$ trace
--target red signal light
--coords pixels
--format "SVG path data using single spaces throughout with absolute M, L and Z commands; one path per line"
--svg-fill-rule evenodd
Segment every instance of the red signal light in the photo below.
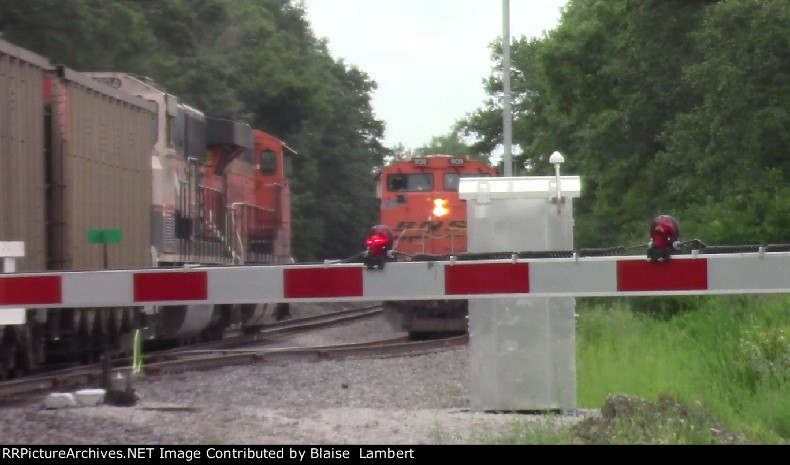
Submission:
M 679 245 L 678 241 L 679 235 L 679 226 L 675 219 L 668 215 L 659 215 L 652 220 L 650 228 L 650 234 L 651 238 L 648 249 L 648 259 L 651 261 L 664 261 L 670 259 L 670 254 L 679 249 Z
M 378 225 L 371 228 L 368 234 L 366 241 L 367 252 L 365 258 L 365 262 L 368 268 L 372 269 L 377 267 L 382 269 L 385 261 L 389 258 L 388 252 L 393 248 L 393 235 L 390 229 L 384 225 Z
M 660 215 L 651 221 L 651 239 L 652 243 L 655 247 L 662 248 L 671 247 L 678 240 L 679 234 L 679 228 L 677 222 L 670 215 Z
M 387 251 L 392 250 L 393 240 L 393 236 L 391 231 L 387 226 L 381 225 L 376 225 L 369 232 L 366 241 L 366 245 L 368 250 L 368 254 L 372 256 L 381 256 L 386 255 Z

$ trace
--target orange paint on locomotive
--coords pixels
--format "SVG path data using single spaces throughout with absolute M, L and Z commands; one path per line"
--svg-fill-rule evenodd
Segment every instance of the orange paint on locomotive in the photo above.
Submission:
M 467 251 L 466 218 L 466 201 L 459 199 L 458 186 L 460 177 L 481 177 L 496 176 L 496 170 L 481 161 L 446 155 L 429 155 L 396 162 L 381 171 L 379 175 L 380 221 L 391 229 L 395 237 L 395 250 L 409 254 L 455 254 Z
M 291 196 L 289 178 L 292 174 L 291 157 L 297 153 L 278 138 L 260 130 L 252 129 L 253 145 L 252 150 L 209 145 L 204 184 L 207 188 L 204 201 L 208 209 L 229 207 L 233 209 L 233 217 L 248 239 L 251 250 L 260 253 L 273 254 L 276 263 L 286 263 L 290 261 L 291 247 Z M 226 204 L 221 207 L 215 204 L 213 192 L 227 192 Z
M 292 157 L 297 153 L 284 142 L 272 135 L 259 130 L 253 130 L 254 145 L 255 201 L 255 205 L 263 209 L 271 215 L 271 222 L 260 223 L 260 227 L 251 231 L 250 236 L 264 243 L 273 242 L 274 246 L 273 252 L 278 263 L 285 263 L 291 256 L 291 195 L 289 179 L 292 175 Z

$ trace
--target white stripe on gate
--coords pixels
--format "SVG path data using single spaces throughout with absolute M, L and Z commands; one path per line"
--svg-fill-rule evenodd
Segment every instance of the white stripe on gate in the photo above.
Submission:
M 64 273 L 62 279 L 62 293 L 63 307 L 82 306 L 88 307 L 115 306 L 133 306 L 133 289 L 132 272 L 124 270 L 125 271 L 100 271 L 69 273 Z
M 207 270 L 208 276 L 208 301 L 215 303 L 254 303 L 279 302 L 284 300 L 284 285 L 283 278 L 284 268 L 280 266 L 262 266 L 258 267 L 248 266 L 249 267 L 211 268 Z
M 445 278 L 444 267 L 447 265 L 434 262 L 414 262 L 402 263 L 395 262 L 386 264 L 384 270 L 363 270 L 363 294 L 366 300 L 382 300 L 389 299 L 393 300 L 422 299 L 430 298 L 435 299 L 445 298 Z
M 709 290 L 714 291 L 726 290 L 736 292 L 742 292 L 746 290 L 755 290 L 759 292 L 788 292 L 790 288 L 790 253 L 772 254 L 761 257 L 757 254 L 751 254 L 739 257 L 708 255 L 708 276 Z
M 577 262 L 570 259 L 559 259 L 552 261 L 531 262 L 529 266 L 530 288 L 530 294 L 583 294 L 587 295 L 604 294 L 610 295 L 617 292 L 617 262 L 610 260 L 605 261 L 595 258 L 582 258 Z

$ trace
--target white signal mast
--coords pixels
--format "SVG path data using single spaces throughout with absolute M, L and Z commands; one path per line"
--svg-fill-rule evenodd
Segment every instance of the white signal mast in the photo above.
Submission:
M 503 59 L 502 67 L 503 77 L 503 144 L 504 148 L 503 161 L 503 176 L 508 177 L 513 176 L 512 169 L 512 120 L 511 99 L 510 66 L 510 36 L 509 13 L 509 0 L 503 0 L 502 4 L 503 18 L 503 35 L 502 39 Z

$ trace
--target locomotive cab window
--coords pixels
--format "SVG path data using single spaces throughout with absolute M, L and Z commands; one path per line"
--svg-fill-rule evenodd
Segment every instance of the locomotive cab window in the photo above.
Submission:
M 490 177 L 490 175 L 486 173 L 445 173 L 443 180 L 443 187 L 445 191 L 456 192 L 459 190 L 459 182 L 461 178 L 476 177 Z
M 433 175 L 429 173 L 416 173 L 408 174 L 399 173 L 387 175 L 387 189 L 391 192 L 416 192 L 433 191 Z
M 263 150 L 261 154 L 260 170 L 265 174 L 275 174 L 277 168 L 276 157 L 276 153 L 272 150 Z

